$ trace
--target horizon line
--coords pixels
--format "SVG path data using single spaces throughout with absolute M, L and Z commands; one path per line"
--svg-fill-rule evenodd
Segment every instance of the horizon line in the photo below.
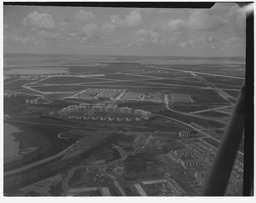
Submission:
M 172 57 L 189 58 L 234 58 L 238 57 L 242 58 L 246 58 L 246 56 L 185 56 L 163 55 L 112 55 L 98 54 L 100 55 L 94 54 L 84 54 L 86 55 L 81 54 L 59 53 L 30 53 L 24 52 L 26 53 L 13 52 L 15 53 L 3 53 L 3 55 L 9 55 L 14 54 L 12 55 L 23 54 L 40 55 L 61 55 L 78 56 L 90 56 L 107 57 Z

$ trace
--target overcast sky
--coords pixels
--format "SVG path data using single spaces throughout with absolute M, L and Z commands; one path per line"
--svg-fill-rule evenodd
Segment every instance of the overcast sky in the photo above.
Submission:
M 27 6 L 4 6 L 4 53 L 10 53 L 20 52 L 33 53 L 76 54 L 93 55 L 141 55 L 164 56 L 245 56 L 245 14 L 236 4 L 228 3 L 224 4 L 220 3 L 209 9 L 160 9 L 154 8 L 150 9 L 120 8 L 67 7 L 49 7 Z

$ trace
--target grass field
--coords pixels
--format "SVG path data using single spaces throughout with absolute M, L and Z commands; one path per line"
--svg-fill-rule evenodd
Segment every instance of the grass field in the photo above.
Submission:
M 148 111 L 155 112 L 159 112 L 157 111 L 163 110 L 165 109 L 164 105 L 156 104 L 158 103 L 148 102 L 122 102 L 118 103 L 118 106 L 121 107 L 127 107 L 125 106 L 135 109 L 142 109 Z
M 71 84 L 80 83 L 95 82 L 99 82 L 103 80 L 103 81 L 105 80 L 97 78 L 91 77 L 72 77 L 67 76 L 63 77 L 50 77 L 46 79 L 39 82 L 37 83 L 50 84 Z
M 210 120 L 208 120 L 192 116 L 187 115 L 183 115 L 173 112 L 172 112 L 168 110 L 163 110 L 165 111 L 160 111 L 159 114 L 167 116 L 187 123 L 191 123 L 193 122 L 198 124 L 204 127 L 205 128 L 212 128 L 216 127 L 217 128 L 221 128 L 225 126 L 224 124 L 216 121 Z
M 146 79 L 150 79 L 153 77 L 147 76 L 149 77 L 145 76 L 142 76 L 134 74 L 135 75 L 120 74 L 108 74 L 110 75 L 106 75 L 105 78 L 110 79 L 126 80 L 133 80 L 138 81 Z
M 242 86 L 241 84 L 241 86 L 237 86 L 222 84 L 212 84 L 219 88 L 224 89 L 225 92 L 225 89 L 231 89 L 240 90 Z
M 172 105 L 172 108 L 175 110 L 183 112 L 190 112 L 202 110 L 210 108 L 211 106 L 207 104 L 188 104 L 180 105 L 182 104 L 178 104 L 176 105 Z
M 169 88 L 170 93 L 174 93 L 189 94 L 194 102 L 195 102 L 195 105 L 199 105 L 197 104 L 204 105 L 213 105 L 217 104 L 217 105 L 221 104 L 225 104 L 229 103 L 225 100 L 214 91 L 210 89 L 203 89 L 191 88 L 187 87 L 189 88 Z
M 189 77 L 181 77 L 171 78 L 174 80 L 182 80 L 187 81 L 198 82 L 200 81 L 196 78 L 191 76 Z
M 189 71 L 193 71 L 207 73 L 222 75 L 235 76 L 240 77 L 244 77 L 245 73 L 245 64 L 188 64 L 181 64 L 177 65 L 173 65 L 163 66 L 161 67 L 167 68 L 183 70 Z
M 33 86 L 33 89 L 38 90 L 44 92 L 69 92 L 82 91 L 82 90 L 87 88 L 88 87 L 77 85 L 78 86 L 74 85 L 55 85 L 53 86 Z
M 225 92 L 234 97 L 237 98 L 240 92 L 241 91 L 237 91 L 225 90 Z
M 240 86 L 244 83 L 244 79 L 228 78 L 224 77 L 210 76 L 202 76 L 204 79 L 211 83 L 216 84 L 221 84 L 225 85 L 225 84 L 227 85 Z
M 23 85 L 28 83 L 32 81 L 26 80 L 18 80 L 5 84 L 4 85 L 4 89 L 7 90 L 13 90 L 20 89 L 22 86 Z
M 215 105 L 224 104 L 228 104 L 228 102 L 215 92 L 212 90 L 205 90 L 205 92 L 201 91 L 203 90 L 198 90 L 198 92 L 191 93 L 191 98 L 192 98 L 194 102 L 196 102 L 200 104 L 206 104 L 210 105 L 214 104 Z
M 201 112 L 199 115 L 210 117 L 214 117 L 219 118 L 228 117 L 228 115 L 224 113 L 213 111 L 210 111 L 206 112 Z
M 203 83 L 199 81 L 195 82 L 197 81 L 188 81 L 176 79 L 161 79 L 159 80 L 153 80 L 141 81 L 142 82 L 151 83 L 155 83 L 170 84 L 181 85 L 194 86 L 205 87 L 207 86 Z
M 26 80 L 17 80 L 12 82 L 11 82 L 7 84 L 4 84 L 4 90 L 7 90 L 20 92 L 26 94 L 34 94 L 38 95 L 40 93 L 33 91 L 32 91 L 28 89 L 22 87 L 23 85 L 28 83 L 32 81 Z
M 85 86 L 103 85 L 102 86 L 102 87 L 107 86 L 116 86 L 117 88 L 120 86 L 126 86 L 128 89 L 130 85 L 132 87 L 135 87 L 133 86 L 140 88 L 142 85 L 142 87 L 155 88 L 166 88 L 173 87 L 179 86 L 177 87 L 182 87 L 186 86 L 190 88 L 191 87 L 204 87 L 204 85 L 197 83 L 181 81 L 171 81 L 167 83 L 167 80 L 166 83 L 161 83 L 161 81 L 153 82 L 155 81 L 135 81 L 137 82 L 129 81 L 115 81 L 113 82 L 109 82 L 97 84 L 89 84 Z
M 164 70 L 147 67 L 144 72 L 138 73 L 145 76 L 152 76 L 164 78 L 168 79 L 171 78 L 176 79 L 174 78 L 181 77 L 191 77 L 191 74 L 187 73 L 174 71 L 170 70 Z

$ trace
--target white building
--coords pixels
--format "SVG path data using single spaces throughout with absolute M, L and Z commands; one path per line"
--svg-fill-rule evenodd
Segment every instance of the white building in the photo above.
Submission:
M 179 137 L 184 138 L 184 137 L 188 137 L 190 135 L 190 131 L 180 131 L 179 133 Z
M 132 109 L 128 107 L 121 107 L 120 110 L 120 112 L 125 113 L 131 113 Z
M 150 117 L 148 116 L 151 116 L 151 112 L 146 111 L 139 109 L 141 110 L 137 109 L 133 112 L 137 115 L 146 116 Z
M 99 112 L 104 111 L 104 106 L 102 105 L 94 105 L 93 107 L 92 105 L 92 110 L 95 112 Z
M 115 112 L 117 109 L 117 105 L 109 105 L 105 107 L 105 110 L 108 112 Z

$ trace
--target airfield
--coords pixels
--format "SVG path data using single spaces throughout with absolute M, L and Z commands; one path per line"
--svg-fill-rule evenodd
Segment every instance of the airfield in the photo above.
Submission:
M 5 160 L 4 171 L 4 189 L 6 195 L 23 196 L 31 195 L 40 196 L 47 196 L 51 195 L 62 196 L 68 195 L 77 196 L 193 196 L 200 195 L 205 181 L 205 175 L 209 171 L 230 119 L 234 105 L 244 82 L 244 73 L 243 66 L 222 64 L 218 66 L 214 65 L 178 65 L 117 62 L 102 62 L 93 66 L 84 66 L 69 67 L 67 72 L 43 74 L 35 74 L 11 75 L 4 81 L 4 121 L 18 127 L 25 133 L 36 134 L 42 139 L 46 138 L 45 143 L 51 143 L 51 148 L 44 150 L 43 144 L 35 148 L 27 147 L 26 141 L 19 138 L 24 147 L 23 152 L 16 156 Z M 243 176 L 243 144 L 241 144 L 227 192 L 228 195 L 241 195 Z

